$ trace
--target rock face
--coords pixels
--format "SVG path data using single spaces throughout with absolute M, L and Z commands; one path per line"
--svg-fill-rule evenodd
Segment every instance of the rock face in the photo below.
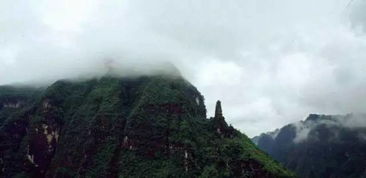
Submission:
M 216 104 L 215 111 L 215 117 L 211 117 L 210 119 L 214 126 L 218 135 L 222 137 L 230 137 L 230 138 L 234 137 L 235 133 L 235 129 L 231 126 L 228 126 L 222 113 L 221 103 L 222 102 L 218 100 Z
M 125 78 L 106 77 L 84 81 L 59 81 L 44 90 L 26 90 L 11 96 L 28 96 L 23 100 L 15 100 L 0 108 L 0 112 L 2 120 L 0 128 L 0 177 L 136 177 L 289 177 L 293 175 L 258 149 L 246 136 L 227 124 L 223 116 L 220 102 L 218 102 L 215 117 L 207 120 L 203 96 L 198 92 L 196 88 L 181 77 L 157 76 Z M 2 91 L 0 86 L 0 96 L 11 95 Z
M 266 152 L 287 167 L 297 173 L 301 177 L 308 178 L 320 177 L 318 178 L 329 177 L 341 178 L 346 177 L 366 177 L 366 128 L 364 122 L 365 116 L 345 115 L 336 115 L 338 116 L 312 114 L 304 121 L 288 125 L 278 130 L 255 137 L 253 141 L 257 144 L 259 148 Z M 354 123 L 358 123 L 356 126 Z
M 218 100 L 216 104 L 215 114 L 215 118 L 223 118 L 222 110 L 221 105 L 221 101 Z

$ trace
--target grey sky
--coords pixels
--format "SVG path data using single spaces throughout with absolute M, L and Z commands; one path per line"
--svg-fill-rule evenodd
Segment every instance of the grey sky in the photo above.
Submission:
M 364 111 L 366 104 L 366 6 L 366 0 L 356 0 L 348 7 L 349 0 L 217 0 L 134 0 L 112 1 L 80 0 L 40 1 L 2 0 L 0 4 L 0 84 L 35 81 L 47 81 L 84 75 L 101 74 L 105 72 L 104 63 L 107 59 L 114 59 L 120 66 L 138 66 L 144 70 L 153 63 L 160 61 L 169 61 L 175 64 L 186 78 L 196 85 L 205 96 L 209 114 L 213 114 L 215 100 L 222 100 L 224 114 L 229 122 L 250 136 L 280 127 L 290 122 L 301 120 L 310 113 L 338 114 Z

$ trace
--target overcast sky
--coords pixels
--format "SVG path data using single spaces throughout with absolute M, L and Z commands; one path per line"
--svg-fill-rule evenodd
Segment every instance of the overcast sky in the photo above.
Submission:
M 56 1 L 40 0 L 0 0 L 0 84 L 4 84 L 35 81 L 51 81 L 61 78 L 68 78 L 88 74 L 102 74 L 105 60 L 112 59 L 117 63 L 127 66 L 131 63 L 145 67 L 160 61 L 170 61 L 178 67 L 183 75 L 197 87 L 205 97 L 209 115 L 213 115 L 215 100 L 222 99 L 223 111 L 228 122 L 250 136 L 265 132 L 302 119 L 310 113 L 339 114 L 366 111 L 366 0 L 208 0 L 107 0 L 60 0 Z

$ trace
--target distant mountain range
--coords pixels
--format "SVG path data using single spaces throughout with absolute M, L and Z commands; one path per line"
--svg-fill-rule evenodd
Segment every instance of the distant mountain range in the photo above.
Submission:
M 366 116 L 350 114 L 346 115 L 324 115 L 310 114 L 306 120 L 291 124 L 285 126 L 272 132 L 262 134 L 253 138 L 253 142 L 261 149 L 283 164 L 287 168 L 297 173 L 300 177 L 309 178 L 346 178 L 351 177 L 358 178 L 362 178 L 366 177 Z
M 248 137 L 227 124 L 223 115 L 220 102 L 217 102 L 215 117 L 207 119 L 203 96 L 189 82 L 178 76 L 173 77 L 157 75 L 126 78 L 107 76 L 101 78 L 82 81 L 71 81 L 65 80 L 59 81 L 44 89 L 40 89 L 6 86 L 0 87 L 0 177 L 10 178 L 15 177 L 54 177 L 58 178 L 79 177 L 234 177 L 294 177 L 293 173 L 282 167 L 279 163 L 257 148 Z

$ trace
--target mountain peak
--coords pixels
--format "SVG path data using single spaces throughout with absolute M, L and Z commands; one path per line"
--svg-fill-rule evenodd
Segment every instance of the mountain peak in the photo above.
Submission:
M 306 119 L 305 121 L 317 121 L 320 117 L 320 115 L 316 114 L 309 114 L 309 115 Z
M 332 121 L 337 120 L 335 119 L 339 116 L 335 115 L 331 115 L 319 114 L 309 114 L 309 115 L 306 119 L 305 121 L 306 123 L 311 122 L 316 122 L 328 120 L 328 121 Z

